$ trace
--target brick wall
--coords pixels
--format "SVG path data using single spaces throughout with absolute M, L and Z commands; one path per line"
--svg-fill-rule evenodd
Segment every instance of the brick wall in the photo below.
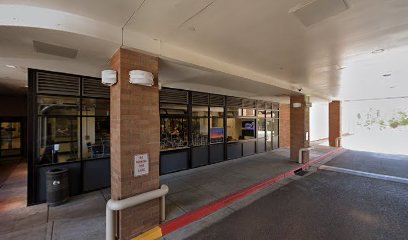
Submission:
M 336 146 L 335 141 L 337 137 L 341 137 L 342 132 L 341 127 L 341 102 L 339 101 L 332 101 L 329 105 L 329 142 L 330 146 L 334 147 Z M 340 147 L 341 145 L 341 140 L 340 142 Z
M 285 148 L 289 148 L 290 146 L 290 105 L 288 104 L 280 104 L 280 116 L 279 135 L 279 143 L 280 147 Z
M 306 134 L 310 135 L 309 131 L 309 107 L 306 106 L 306 96 L 291 96 L 290 103 L 291 101 L 290 108 L 290 159 L 293 161 L 298 161 L 299 153 L 299 149 L 309 147 L 310 140 L 310 136 L 306 140 Z M 305 163 L 309 161 L 309 152 L 304 152 L 303 157 L 303 162 Z M 293 108 L 293 103 L 301 103 L 301 108 Z
M 118 200 L 132 196 L 159 188 L 159 166 L 160 136 L 159 129 L 160 125 L 159 110 L 159 91 L 157 85 L 158 70 L 159 64 L 158 58 L 121 48 L 114 55 L 111 60 L 111 67 L 118 72 L 118 83 L 111 88 L 111 185 L 112 199 Z M 160 223 L 160 208 L 159 199 L 119 212 L 119 227 L 118 231 L 120 239 L 129 239 L 142 233 L 156 226 Z M 129 84 L 129 70 L 145 70 L 153 73 L 155 77 L 155 86 L 151 87 Z M 134 155 L 143 153 L 148 153 L 150 162 L 149 167 L 150 171 L 148 175 L 137 177 L 133 177 L 132 172 Z

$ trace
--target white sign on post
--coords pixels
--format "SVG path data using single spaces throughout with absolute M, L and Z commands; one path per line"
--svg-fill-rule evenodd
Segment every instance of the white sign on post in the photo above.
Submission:
M 135 155 L 134 160 L 134 175 L 135 177 L 139 176 L 146 175 L 149 173 L 149 158 L 147 153 L 143 154 L 137 155 Z

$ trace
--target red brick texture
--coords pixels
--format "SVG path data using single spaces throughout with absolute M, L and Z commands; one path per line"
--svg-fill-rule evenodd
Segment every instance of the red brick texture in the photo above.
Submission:
M 290 160 L 298 162 L 299 152 L 300 148 L 304 148 L 309 147 L 310 142 L 309 121 L 309 108 L 306 104 L 306 96 L 291 96 L 290 99 Z M 309 152 L 307 151 L 303 153 L 303 163 L 307 163 L 309 160 Z M 293 108 L 293 103 L 301 103 L 301 108 Z M 306 140 L 306 134 L 309 135 Z
M 111 69 L 118 71 L 118 83 L 111 87 L 111 99 L 110 103 L 111 115 L 111 187 L 112 199 L 116 200 L 130 197 L 145 192 L 159 188 L 159 166 L 160 136 L 159 129 L 160 125 L 159 108 L 159 91 L 157 85 L 159 62 L 159 58 L 121 48 L 114 55 L 111 60 Z M 160 224 L 160 200 L 157 199 L 138 206 L 121 211 L 118 215 L 118 233 L 119 239 L 130 239 Z M 153 73 L 155 78 L 155 85 L 151 87 L 129 84 L 129 70 L 145 70 Z M 134 177 L 132 172 L 133 168 L 133 161 L 135 154 L 149 153 L 149 174 L 144 176 Z
M 289 148 L 290 146 L 290 104 L 280 104 L 280 110 L 279 117 L 280 115 L 279 134 L 279 147 L 285 148 Z
M 330 146 L 335 147 L 336 145 L 336 139 L 337 137 L 341 137 L 342 133 L 341 126 L 341 102 L 339 101 L 332 101 L 329 105 L 329 142 Z M 341 139 L 339 142 L 339 148 L 341 145 Z

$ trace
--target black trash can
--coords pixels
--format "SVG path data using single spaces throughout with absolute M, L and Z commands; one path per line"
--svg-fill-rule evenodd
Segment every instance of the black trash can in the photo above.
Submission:
M 58 168 L 47 171 L 46 176 L 47 174 L 47 202 L 49 206 L 55 206 L 59 205 L 63 203 L 68 200 L 69 194 L 68 171 L 67 169 Z

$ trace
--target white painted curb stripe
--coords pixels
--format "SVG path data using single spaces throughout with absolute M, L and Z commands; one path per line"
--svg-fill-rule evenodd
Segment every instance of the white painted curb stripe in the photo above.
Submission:
M 396 182 L 408 184 L 408 178 L 405 178 L 387 175 L 378 174 L 360 171 L 342 168 L 335 167 L 324 165 L 323 165 L 318 168 L 324 170 L 325 170 L 338 172 L 350 174 L 354 175 L 361 176 L 378 179 Z

